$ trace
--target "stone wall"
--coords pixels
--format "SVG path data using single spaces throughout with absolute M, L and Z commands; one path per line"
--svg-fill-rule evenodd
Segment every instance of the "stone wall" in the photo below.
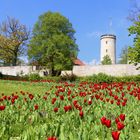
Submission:
M 0 72 L 4 75 L 12 75 L 10 76 L 24 75 L 32 73 L 37 73 L 41 76 L 48 75 L 49 74 L 49 70 L 42 67 L 30 66 L 7 66 L 5 67 L 0 67 Z
M 89 66 L 74 66 L 73 69 L 73 74 L 77 75 L 78 76 L 90 76 L 94 74 L 103 73 L 108 74 L 106 75 L 119 76 L 133 75 L 137 75 L 140 74 L 140 70 L 136 70 L 136 67 L 132 65 L 126 64 L 118 64 L 114 65 L 105 65 Z
M 103 73 L 108 74 L 106 75 L 119 76 L 132 75 L 136 75 L 140 74 L 140 70 L 136 70 L 136 67 L 132 65 L 126 64 L 118 64 L 114 65 L 104 65 L 88 66 L 90 65 L 82 66 L 74 66 L 72 71 L 62 71 L 62 73 L 60 74 L 64 75 L 69 74 L 69 75 L 73 73 L 74 74 L 78 76 L 90 76 L 94 74 Z M 49 73 L 49 71 L 44 69 L 40 70 L 41 71 L 36 70 L 36 66 L 12 66 L 10 67 L 0 67 L 0 72 L 3 74 L 7 75 L 11 75 L 15 76 L 23 74 L 21 75 L 23 75 L 31 73 L 39 73 L 41 77 L 42 76 L 44 75 L 44 71 L 45 72 Z
M 11 67 L 7 66 L 5 67 L 0 67 L 0 72 L 5 75 L 10 75 L 15 76 L 23 74 L 21 75 L 23 75 L 31 73 L 36 71 L 36 66 L 9 66 Z

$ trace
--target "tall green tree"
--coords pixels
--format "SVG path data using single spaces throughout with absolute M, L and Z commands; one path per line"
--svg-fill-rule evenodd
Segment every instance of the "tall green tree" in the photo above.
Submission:
M 8 63 L 14 66 L 18 65 L 17 64 L 17 60 L 19 59 L 19 56 L 23 55 L 25 51 L 25 48 L 26 42 L 29 38 L 30 33 L 26 26 L 20 23 L 17 19 L 9 17 L 8 17 L 6 21 L 2 22 L 0 25 L 0 54 L 1 54 L 0 58 L 4 63 Z
M 121 64 L 127 64 L 128 62 L 128 47 L 127 46 L 123 48 L 120 55 L 120 59 L 118 63 Z
M 139 30 L 140 26 L 140 5 L 139 1 L 135 0 L 131 2 L 133 2 L 133 6 L 132 4 L 131 8 L 128 18 L 132 23 L 132 24 L 133 25 L 128 28 L 129 32 L 129 36 L 131 36 L 132 35 L 134 39 L 133 40 L 133 45 L 128 48 L 128 55 L 129 63 L 132 63 L 137 66 L 140 62 L 140 28 Z M 140 69 L 140 66 L 138 66 L 137 69 Z
M 36 62 L 40 65 L 45 66 L 49 69 L 50 69 L 51 74 L 53 75 L 57 74 L 54 72 L 59 72 L 62 70 L 67 70 L 72 69 L 73 61 L 77 56 L 78 51 L 78 47 L 76 44 L 74 34 L 75 34 L 75 30 L 73 29 L 72 25 L 67 18 L 63 16 L 59 13 L 48 12 L 41 15 L 35 25 L 34 25 L 32 38 L 28 46 L 28 54 L 30 62 Z
M 128 52 L 128 54 L 129 62 L 134 64 L 137 65 L 138 65 L 139 62 L 140 64 L 140 22 L 138 21 L 133 23 L 135 24 L 133 25 L 129 28 L 130 35 L 134 35 L 133 46 L 129 47 Z
M 130 29 L 128 29 L 130 34 L 128 35 L 133 35 L 134 39 L 133 42 L 133 46 L 129 47 L 128 52 L 128 54 L 129 62 L 134 64 L 137 65 L 140 63 L 140 14 L 139 16 L 139 20 L 138 21 L 134 21 L 133 25 L 128 28 Z M 139 66 L 138 69 L 140 68 Z
M 110 55 L 105 55 L 103 58 L 102 63 L 101 61 L 102 65 L 108 65 L 112 64 L 112 62 L 109 56 Z
M 3 65 L 9 65 L 11 63 L 12 57 L 10 50 L 12 43 L 10 40 L 5 37 L 0 35 L 0 60 Z

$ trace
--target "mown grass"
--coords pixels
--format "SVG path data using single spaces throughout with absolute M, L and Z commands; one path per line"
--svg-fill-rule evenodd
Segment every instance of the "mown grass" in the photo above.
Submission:
M 46 92 L 51 88 L 52 84 L 50 83 L 42 83 L 26 82 L 14 81 L 4 80 L 0 80 L 0 94 L 4 93 L 6 95 L 11 95 L 11 94 L 16 92 L 19 93 L 21 91 L 28 92 L 34 94 L 41 94 Z

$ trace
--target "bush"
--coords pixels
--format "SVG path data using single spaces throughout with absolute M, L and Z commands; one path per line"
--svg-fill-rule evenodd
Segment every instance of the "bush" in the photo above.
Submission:
M 68 75 L 65 75 L 61 76 L 63 75 L 59 76 L 47 76 L 43 77 L 43 80 L 49 80 L 57 82 L 64 81 L 70 81 L 71 82 L 76 81 L 77 77 L 74 75 L 70 75 L 66 74 Z
M 103 73 L 98 73 L 100 74 L 94 74 L 91 76 L 84 77 L 80 77 L 80 81 L 86 81 L 90 82 L 99 83 L 105 82 L 110 83 L 113 81 L 113 76 L 110 76 Z
M 84 81 L 97 83 L 101 83 L 105 82 L 109 83 L 114 82 L 140 82 L 140 75 L 134 76 L 126 76 L 118 77 L 107 75 L 103 73 L 98 73 L 100 74 L 95 74 L 91 76 L 83 77 L 79 77 L 79 79 L 78 77 L 79 81 Z
M 135 81 L 136 81 L 140 82 L 140 74 L 136 76 L 135 75 L 135 79 L 134 77 Z
M 28 75 L 26 75 L 22 77 L 26 79 L 27 77 L 27 80 L 32 81 L 37 80 L 41 80 L 43 78 L 41 77 L 40 76 L 38 73 L 31 73 Z
M 97 76 L 97 80 L 99 80 L 96 82 L 104 82 L 111 83 L 113 80 L 113 76 L 107 75 L 103 73 L 99 73 Z
M 128 76 L 118 77 L 114 77 L 113 80 L 115 82 L 140 82 L 140 75 L 135 75 L 137 76 Z
M 76 75 L 72 74 L 67 74 L 60 76 L 60 80 L 63 81 L 70 81 L 71 82 L 76 81 L 77 77 Z

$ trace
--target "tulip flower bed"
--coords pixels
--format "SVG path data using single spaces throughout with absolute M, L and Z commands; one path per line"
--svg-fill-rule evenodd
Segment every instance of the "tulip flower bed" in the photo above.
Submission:
M 84 82 L 78 83 L 74 83 L 62 82 L 58 83 L 49 81 L 35 82 L 27 82 L 5 81 L 0 80 L 0 139 L 5 140 L 136 140 L 140 139 L 140 83 L 110 83 L 112 84 L 105 83 L 99 84 Z M 11 93 L 10 95 L 9 90 Z

